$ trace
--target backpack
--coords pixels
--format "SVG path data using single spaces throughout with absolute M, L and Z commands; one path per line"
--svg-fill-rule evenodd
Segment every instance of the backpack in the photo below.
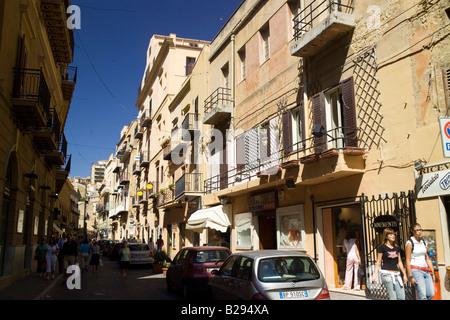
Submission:
M 409 242 L 410 242 L 412 247 L 412 251 L 411 252 L 415 251 L 414 250 L 414 241 L 413 243 L 412 238 L 409 238 L 406 243 L 405 249 L 408 243 Z M 427 248 L 427 244 L 423 238 L 422 239 L 421 237 L 419 242 L 423 242 L 426 248 Z

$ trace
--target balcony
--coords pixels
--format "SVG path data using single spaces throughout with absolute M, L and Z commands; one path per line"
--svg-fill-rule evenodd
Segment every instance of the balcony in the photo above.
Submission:
M 142 139 L 143 135 L 143 128 L 139 123 L 135 128 L 134 134 L 134 138 L 139 140 Z
M 145 151 L 140 153 L 140 167 L 148 167 L 150 162 L 149 157 L 148 151 Z
M 128 159 L 131 154 L 132 150 L 132 147 L 126 143 L 122 146 L 122 147 L 117 153 L 116 157 L 120 160 L 121 163 L 125 163 L 127 159 Z
M 53 56 L 56 63 L 71 63 L 73 59 L 74 45 L 74 35 L 73 30 L 67 27 L 67 20 L 70 15 L 65 12 L 70 5 L 70 0 L 41 0 L 41 4 L 40 8 L 41 12 L 41 16 L 45 26 Z
M 175 199 L 174 195 L 174 191 L 169 188 L 169 189 L 164 190 L 164 193 L 158 195 L 157 199 L 158 199 L 157 203 L 157 207 L 164 206 L 174 201 Z
M 129 175 L 127 171 L 125 171 L 121 173 L 119 179 L 119 185 L 126 185 L 130 182 Z
M 229 120 L 231 116 L 232 112 L 233 105 L 233 101 L 231 93 L 231 89 L 225 88 L 217 88 L 205 101 L 205 106 L 203 123 L 205 124 L 216 125 L 224 122 Z
M 152 122 L 152 118 L 149 110 L 145 110 L 141 117 L 141 121 L 140 123 L 141 127 L 150 127 Z
M 313 0 L 310 4 L 305 7 L 299 14 L 295 16 L 293 20 L 294 24 L 294 41 L 290 47 L 291 55 L 302 57 L 310 57 L 318 53 L 341 37 L 350 32 L 355 28 L 355 18 L 353 14 L 353 1 L 347 0 Z
M 55 171 L 55 193 L 59 193 L 64 185 L 68 177 L 70 172 L 71 160 L 71 155 L 69 155 L 66 163 L 66 167 L 64 169 L 60 167 L 58 167 Z M 67 160 L 67 157 L 64 153 L 64 155 Z
M 195 113 L 187 113 L 182 123 L 183 139 L 187 139 L 187 135 L 185 138 L 185 132 L 189 132 L 190 136 L 190 141 L 192 141 L 196 132 L 199 132 L 199 126 L 198 121 L 199 115 Z
M 51 96 L 44 76 L 41 70 L 31 69 L 15 69 L 15 84 L 12 99 L 13 113 L 19 124 L 21 126 L 26 129 L 37 127 L 45 127 L 50 116 L 50 106 Z
M 134 175 L 138 175 L 142 172 L 141 171 L 139 163 L 135 162 L 133 165 L 133 173 Z
M 58 116 L 56 113 L 55 109 L 51 109 L 51 115 L 48 116 L 46 125 L 41 127 L 36 128 L 32 132 L 34 144 L 38 147 L 39 150 L 46 151 L 52 151 L 57 150 L 60 142 L 61 134 L 60 136 L 61 124 Z
M 69 66 L 63 70 L 62 68 L 62 75 L 61 73 L 62 81 L 61 86 L 64 100 L 69 101 L 71 101 L 75 87 L 76 82 L 77 78 L 77 67 L 73 67 Z
M 142 191 L 142 195 L 138 195 L 137 198 L 138 203 L 141 204 L 146 204 L 148 203 L 149 195 L 148 191 Z
M 176 181 L 175 186 L 175 200 L 189 201 L 193 199 L 203 195 L 203 186 L 202 173 L 185 173 Z

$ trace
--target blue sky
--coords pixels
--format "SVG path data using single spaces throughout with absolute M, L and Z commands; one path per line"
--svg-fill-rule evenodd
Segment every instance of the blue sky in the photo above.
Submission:
M 146 51 L 152 34 L 167 35 L 174 33 L 179 37 L 211 41 L 243 0 L 72 0 L 70 4 L 79 6 L 81 11 L 81 29 L 75 29 L 75 51 L 73 65 L 78 67 L 77 81 L 64 132 L 68 143 L 68 154 L 72 154 L 70 177 L 86 177 L 90 175 L 91 165 L 100 160 L 107 160 L 111 153 L 115 153 L 115 148 L 120 138 L 120 132 L 124 126 L 137 117 L 138 111 L 135 105 L 137 98 L 137 92 L 145 67 Z

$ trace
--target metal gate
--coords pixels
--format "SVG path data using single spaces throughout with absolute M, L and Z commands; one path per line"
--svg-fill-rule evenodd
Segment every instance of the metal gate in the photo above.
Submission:
M 414 193 L 411 189 L 408 193 L 402 192 L 400 194 L 394 193 L 392 197 L 387 196 L 383 197 L 380 195 L 377 200 L 374 195 L 370 200 L 363 193 L 361 197 L 361 206 L 364 248 L 365 281 L 366 285 L 366 297 L 370 299 L 381 300 L 387 300 L 388 297 L 386 289 L 379 279 L 376 283 L 372 284 L 372 279 L 377 259 L 377 248 L 381 243 L 381 239 L 383 224 L 378 222 L 379 220 L 390 221 L 385 225 L 392 226 L 397 232 L 397 244 L 400 248 L 404 266 L 406 271 L 405 254 L 405 244 L 409 237 L 409 227 L 416 222 L 415 203 L 415 198 Z M 413 286 L 408 282 L 405 288 L 406 300 L 415 300 L 415 294 Z

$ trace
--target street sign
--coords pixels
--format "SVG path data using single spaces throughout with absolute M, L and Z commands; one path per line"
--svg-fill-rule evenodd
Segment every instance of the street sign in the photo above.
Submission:
M 441 137 L 443 150 L 443 154 L 445 158 L 450 158 L 450 118 L 440 118 L 439 120 L 441 132 Z

